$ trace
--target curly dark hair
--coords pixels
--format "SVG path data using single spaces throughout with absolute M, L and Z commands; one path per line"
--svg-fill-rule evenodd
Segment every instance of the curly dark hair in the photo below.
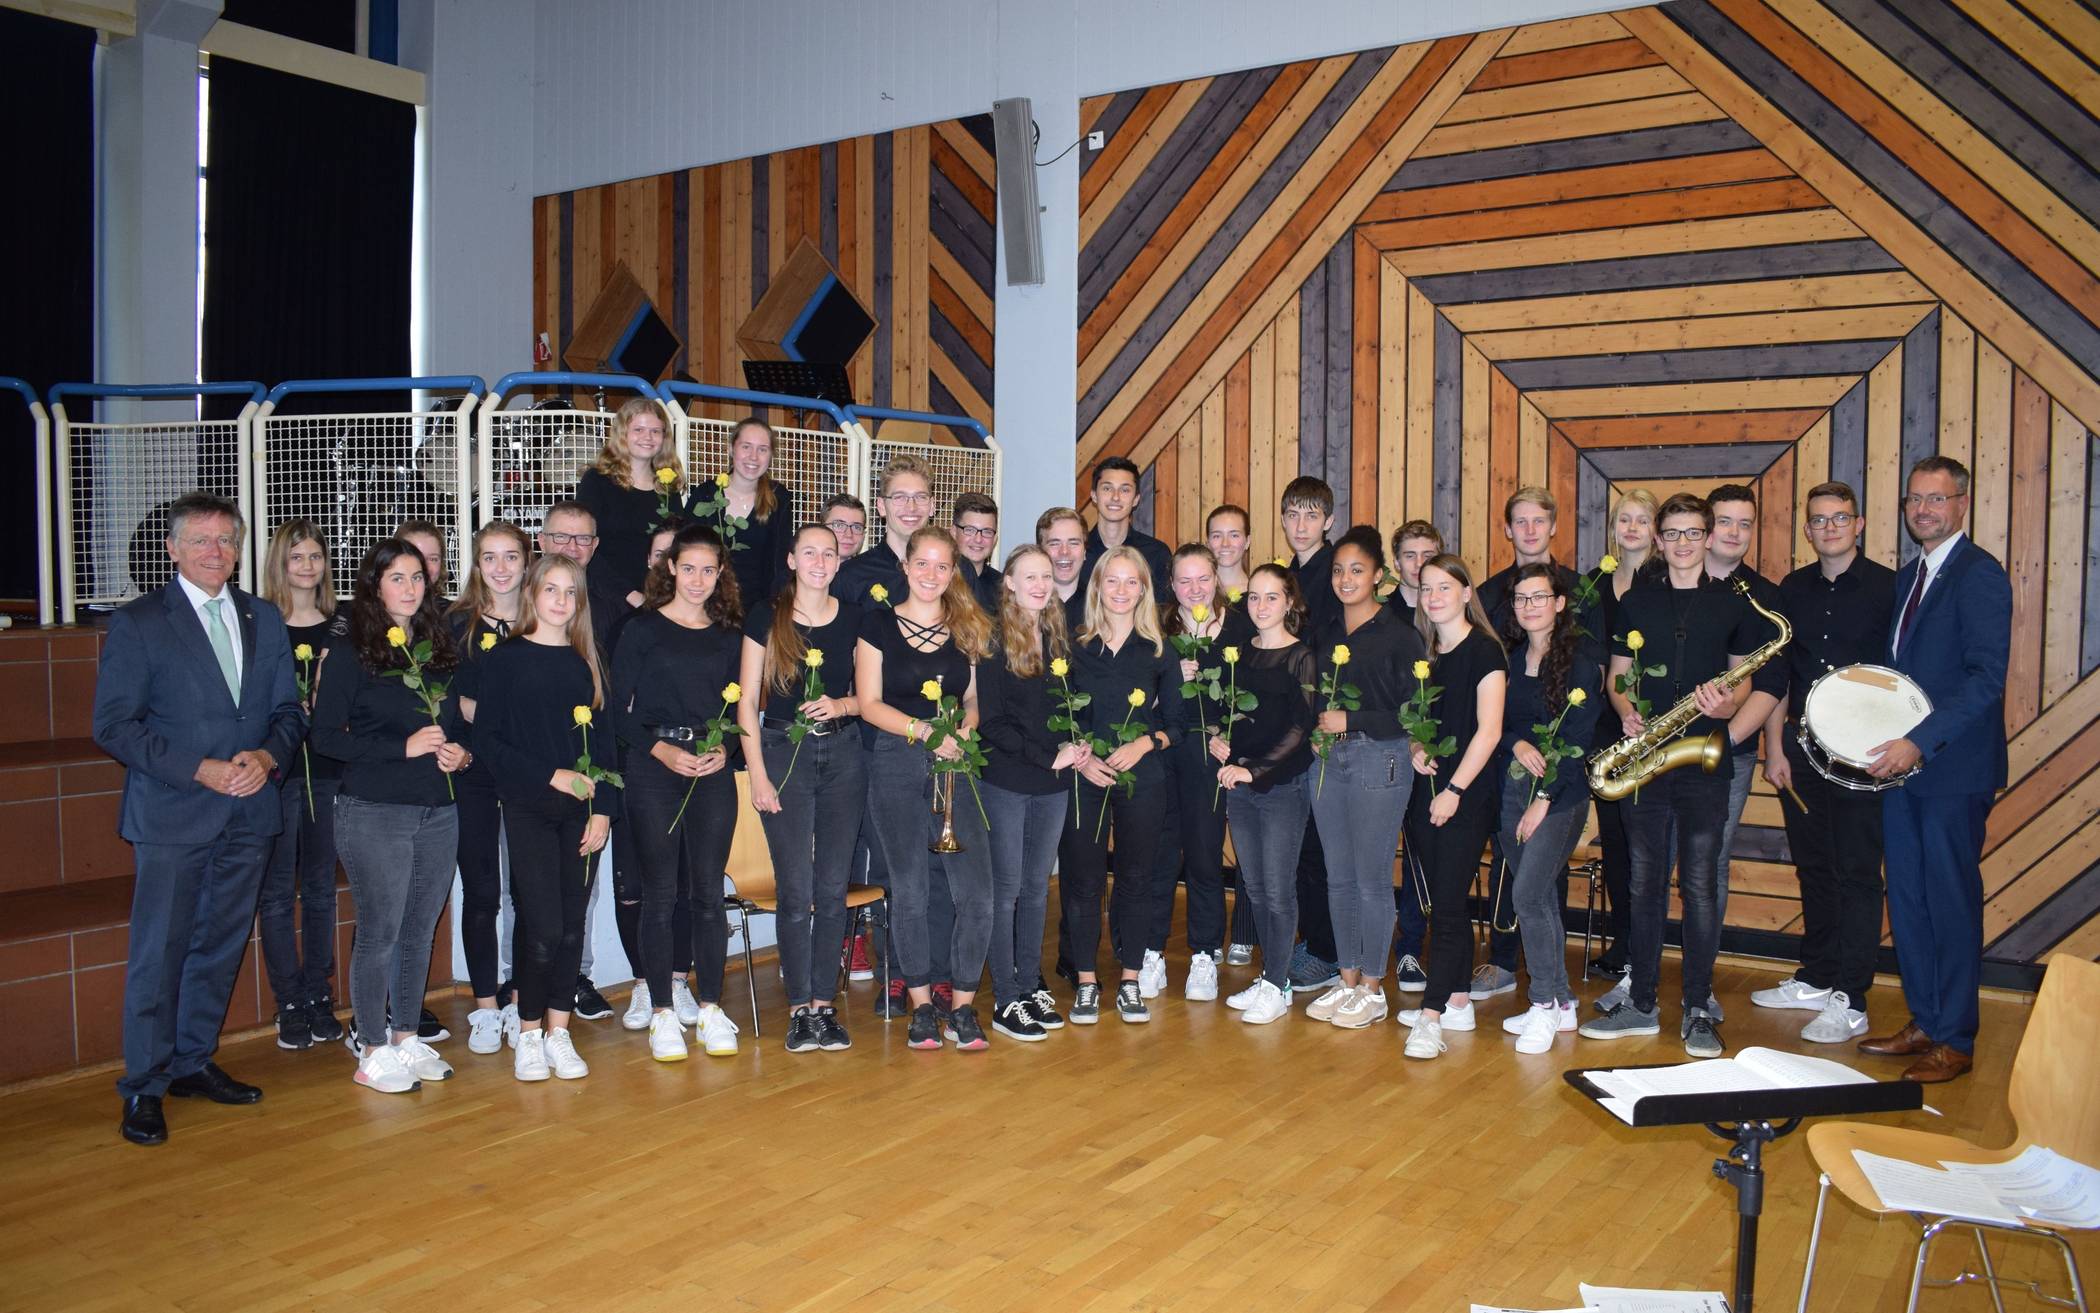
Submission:
M 386 635 L 395 622 L 381 602 L 379 585 L 388 570 L 402 557 L 409 557 L 427 573 L 429 567 L 420 550 L 405 539 L 394 537 L 378 542 L 367 552 L 358 567 L 350 605 L 348 632 L 360 663 L 367 671 L 375 673 L 407 665 L 402 653 L 388 643 Z M 437 586 L 429 585 L 419 606 L 407 627 L 409 648 L 427 640 L 432 653 L 424 668 L 440 674 L 453 670 L 458 665 L 458 650 L 448 627 L 442 621 Z
M 677 531 L 662 559 L 650 570 L 643 587 L 645 608 L 659 610 L 676 595 L 672 572 L 678 559 L 686 549 L 698 546 L 712 550 L 720 567 L 715 588 L 704 608 L 711 623 L 733 627 L 741 625 L 744 611 L 736 575 L 730 564 L 730 553 L 722 538 L 712 526 L 704 523 L 689 523 Z
M 1558 613 L 1540 668 L 1539 677 L 1548 714 L 1558 715 L 1565 704 L 1569 675 L 1579 643 L 1575 610 L 1571 604 Z M 1519 565 L 1510 585 L 1510 594 L 1513 598 L 1516 588 L 1528 580 L 1544 580 L 1554 596 L 1565 599 L 1568 595 L 1554 566 L 1549 561 Z M 1515 661 L 1521 662 L 1529 637 L 1516 622 L 1513 602 L 1509 624 L 1503 635 L 1504 645 Z

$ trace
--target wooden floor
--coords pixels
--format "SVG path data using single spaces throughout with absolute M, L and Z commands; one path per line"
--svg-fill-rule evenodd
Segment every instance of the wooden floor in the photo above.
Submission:
M 616 1020 L 577 1024 L 588 1080 L 519 1085 L 503 1057 L 474 1058 L 459 1037 L 442 1046 L 459 1073 L 412 1096 L 381 1097 L 352 1086 L 350 1059 L 335 1045 L 294 1055 L 256 1038 L 222 1050 L 221 1064 L 268 1091 L 252 1109 L 169 1100 L 170 1144 L 150 1151 L 121 1143 L 106 1074 L 0 1096 L 0 1309 L 25 1309 L 773 1310 L 1460 1309 L 1470 1300 L 1555 1310 L 1577 1303 L 1576 1282 L 1730 1289 L 1735 1220 L 1731 1194 L 1707 1170 L 1719 1143 L 1702 1132 L 1626 1129 L 1563 1085 L 1559 1072 L 1580 1062 L 1674 1060 L 1676 1043 L 1563 1041 L 1552 1054 L 1520 1059 L 1498 1027 L 1516 996 L 1481 1005 L 1481 1027 L 1434 1064 L 1403 1060 L 1399 1026 L 1347 1033 L 1298 1017 L 1257 1030 L 1219 1004 L 1184 1003 L 1181 959 L 1149 1025 L 1070 1028 L 1033 1047 L 996 1038 L 988 1054 L 918 1053 L 870 1014 L 871 986 L 853 990 L 851 1052 L 791 1056 L 780 1049 L 778 976 L 760 962 L 767 1032 L 736 1057 L 659 1066 Z M 1906 1220 L 1876 1221 L 1834 1200 L 1813 1308 L 1900 1310 L 1917 1232 Z M 2001 1143 L 2011 1136 L 2004 1081 L 2029 1010 L 2020 1001 L 1986 999 L 1977 1075 L 1928 1096 L 1945 1115 L 1907 1114 L 1902 1122 Z M 1771 1152 L 1760 1286 L 1765 1308 L 1793 1308 L 1817 1181 L 1798 1134 Z M 1716 981 L 1728 1012 L 1727 1043 L 1790 1046 L 1807 1013 L 1758 1013 L 1745 997 L 1778 973 L 1725 963 Z M 2063 1279 L 2039 1245 L 1999 1255 L 1999 1271 Z M 1987 1309 L 1985 1295 L 1972 1287 L 1928 1295 L 1930 1309 Z M 2078 1246 L 2087 1282 L 2100 1282 L 2100 1241 Z M 1896 991 L 1875 991 L 1876 1020 L 1900 1019 Z M 1935 1253 L 1934 1272 L 1955 1270 L 1958 1244 Z M 732 1015 L 743 1012 L 743 975 L 731 969 Z M 466 1000 L 440 1011 L 463 1037 Z

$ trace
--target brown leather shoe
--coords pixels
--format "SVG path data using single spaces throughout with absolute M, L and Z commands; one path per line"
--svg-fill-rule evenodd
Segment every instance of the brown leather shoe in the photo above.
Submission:
M 1879 1056 L 1915 1056 L 1925 1054 L 1934 1047 L 1933 1041 L 1911 1020 L 1893 1035 L 1866 1038 L 1858 1043 L 1857 1048 L 1862 1053 Z
M 1902 1079 L 1927 1084 L 1948 1082 L 1968 1072 L 1973 1064 L 1972 1056 L 1944 1044 L 1935 1044 L 1920 1058 L 1902 1073 Z

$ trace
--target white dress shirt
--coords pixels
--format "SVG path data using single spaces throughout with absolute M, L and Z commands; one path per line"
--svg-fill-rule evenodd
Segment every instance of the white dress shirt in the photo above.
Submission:
M 224 604 L 219 608 L 221 619 L 231 639 L 233 659 L 237 680 L 244 677 L 244 657 L 241 620 L 231 589 L 222 586 L 218 596 L 224 599 Z M 205 605 L 213 598 L 197 585 L 178 572 L 176 579 L 193 608 L 209 642 L 212 621 Z
M 1957 530 L 1923 556 L 1920 566 L 1924 578 L 1923 589 L 1917 591 L 1917 610 L 1921 609 L 1949 554 L 1964 536 L 1964 531 Z M 1918 590 L 1918 585 L 1914 582 L 1910 590 L 1905 590 L 1895 613 L 1895 628 L 1892 634 L 1890 653 L 1892 657 L 1896 654 L 1903 622 L 1904 611 L 1913 590 Z

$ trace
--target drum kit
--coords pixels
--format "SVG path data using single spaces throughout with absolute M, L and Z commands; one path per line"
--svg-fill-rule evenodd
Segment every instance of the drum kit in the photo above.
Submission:
M 1800 718 L 1799 742 L 1810 764 L 1831 783 L 1856 791 L 1879 792 L 1902 784 L 1917 769 L 1883 778 L 1872 774 L 1874 748 L 1907 735 L 1933 711 L 1930 699 L 1917 683 L 1901 673 L 1879 665 L 1862 663 L 1830 670 L 1816 680 L 1807 693 Z

